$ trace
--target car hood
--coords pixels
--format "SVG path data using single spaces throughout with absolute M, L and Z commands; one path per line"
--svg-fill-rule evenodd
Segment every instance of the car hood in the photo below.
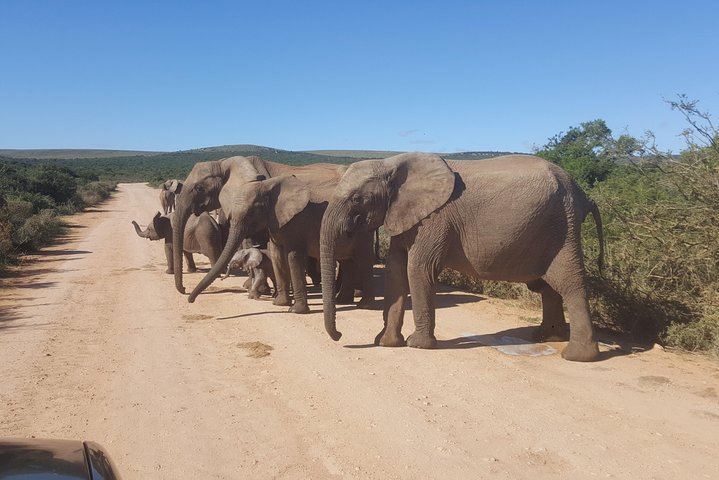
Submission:
M 73 440 L 27 439 L 0 439 L 0 478 L 7 480 L 42 480 L 46 478 L 56 480 L 119 480 L 119 476 L 110 459 L 102 447 L 96 443 Z

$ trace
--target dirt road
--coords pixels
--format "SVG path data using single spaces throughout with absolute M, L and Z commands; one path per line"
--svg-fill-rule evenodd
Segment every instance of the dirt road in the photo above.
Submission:
M 240 287 L 245 278 L 233 277 L 215 284 L 192 305 L 175 291 L 172 276 L 165 274 L 163 244 L 136 237 L 130 221 L 146 224 L 158 208 L 157 192 L 139 184 L 122 184 L 111 202 L 71 219 L 73 225 L 66 239 L 37 256 L 13 278 L 0 279 L 0 435 L 93 439 L 109 448 L 125 479 L 352 478 L 374 479 L 463 478 L 629 478 L 636 479 L 719 478 L 719 366 L 701 357 L 670 353 L 655 349 L 645 352 L 603 344 L 602 360 L 588 365 L 563 361 L 552 349 L 561 345 L 522 345 L 515 339 L 532 333 L 525 318 L 539 315 L 463 292 L 440 293 L 437 320 L 441 348 L 433 351 L 377 348 L 370 344 L 381 327 L 381 312 L 342 307 L 338 313 L 338 328 L 344 334 L 339 343 L 332 342 L 322 328 L 320 292 L 311 293 L 311 315 L 292 315 L 266 301 L 248 300 Z M 193 286 L 205 273 L 186 274 L 186 285 Z M 406 320 L 405 335 L 411 333 L 411 312 Z M 210 266 L 197 257 L 200 270 Z

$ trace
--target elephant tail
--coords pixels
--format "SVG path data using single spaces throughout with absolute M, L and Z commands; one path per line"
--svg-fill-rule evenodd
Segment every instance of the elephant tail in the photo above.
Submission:
M 598 208 L 595 202 L 591 199 L 587 198 L 589 210 L 594 220 L 596 227 L 599 246 L 599 254 L 597 260 L 597 266 L 600 271 L 604 268 L 604 258 L 605 254 L 604 243 L 603 226 L 601 216 Z

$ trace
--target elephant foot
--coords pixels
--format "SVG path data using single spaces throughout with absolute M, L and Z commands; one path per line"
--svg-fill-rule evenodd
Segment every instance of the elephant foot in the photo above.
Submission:
M 268 296 L 272 294 L 270 287 L 267 285 L 262 285 L 258 287 L 258 291 L 257 289 L 259 295 L 268 295 Z
M 187 272 L 190 273 L 195 273 L 197 270 L 197 268 L 195 267 L 188 267 Z
M 357 303 L 357 307 L 361 309 L 366 309 L 371 310 L 375 309 L 376 305 L 375 300 L 372 298 L 363 298 Z
M 599 351 L 597 342 L 591 342 L 584 344 L 574 341 L 570 341 L 564 349 L 561 354 L 563 358 L 570 361 L 587 362 L 593 361 L 597 359 L 599 355 Z
M 437 342 L 436 338 L 432 335 L 428 334 L 423 334 L 416 331 L 407 338 L 407 346 L 415 348 L 430 349 L 436 348 Z
M 252 280 L 251 278 L 247 278 L 245 282 L 243 283 L 242 287 L 248 290 L 250 289 L 252 284 Z
M 248 298 L 251 299 L 259 299 L 260 296 L 257 294 L 253 292 L 251 292 L 248 294 Z
M 407 343 L 401 333 L 395 334 L 390 334 L 383 330 L 375 339 L 375 345 L 386 347 L 403 347 L 407 345 Z
M 536 341 L 543 342 L 556 342 L 567 341 L 569 338 L 569 325 L 566 323 L 555 325 L 548 325 L 550 326 L 541 325 L 534 335 Z
M 310 311 L 309 307 L 305 304 L 300 304 L 302 303 L 295 302 L 295 304 L 290 307 L 288 311 L 291 313 L 302 314 L 306 314 L 310 312 Z
M 292 301 L 289 297 L 285 296 L 281 296 L 279 295 L 274 298 L 272 304 L 278 306 L 288 306 L 292 305 Z
M 168 274 L 174 274 L 174 269 L 168 269 L 170 268 L 166 269 L 165 273 Z

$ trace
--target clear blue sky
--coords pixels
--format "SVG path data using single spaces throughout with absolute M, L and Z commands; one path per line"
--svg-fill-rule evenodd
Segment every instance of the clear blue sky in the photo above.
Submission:
M 529 151 L 562 130 L 601 117 L 616 134 L 642 135 L 647 129 L 655 132 L 660 147 L 678 151 L 684 143 L 678 136 L 686 124 L 663 100 L 682 92 L 700 101 L 699 106 L 719 117 L 719 1 L 692 1 L 381 1 L 72 1 L 2 0 L 0 6 L 0 148 L 86 148 L 174 150 L 229 144 L 249 143 L 291 150 L 322 149 L 416 150 L 442 152 L 481 150 Z

